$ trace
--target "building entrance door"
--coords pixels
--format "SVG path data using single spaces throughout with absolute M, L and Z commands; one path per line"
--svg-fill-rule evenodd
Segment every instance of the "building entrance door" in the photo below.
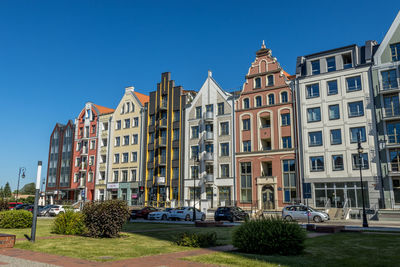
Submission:
M 262 189 L 262 196 L 263 208 L 264 210 L 268 210 L 275 209 L 274 194 L 274 189 L 273 187 L 269 185 L 265 185 Z

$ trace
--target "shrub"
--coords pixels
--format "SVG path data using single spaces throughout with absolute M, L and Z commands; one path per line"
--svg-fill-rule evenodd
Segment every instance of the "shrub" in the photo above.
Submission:
M 233 245 L 243 252 L 261 254 L 270 254 L 293 255 L 299 254 L 303 251 L 305 246 L 304 242 L 306 237 L 305 231 L 296 223 L 286 221 L 279 218 L 263 218 L 255 220 L 247 221 L 233 232 Z
M 84 216 L 81 212 L 75 212 L 71 210 L 67 210 L 64 214 L 59 214 L 54 221 L 52 228 L 52 232 L 57 234 L 74 235 L 81 235 L 85 233 L 86 233 L 86 229 L 85 225 Z
M 177 245 L 181 246 L 196 247 L 207 247 L 216 246 L 217 236 L 215 232 L 203 233 L 190 233 L 184 232 L 186 233 L 181 233 L 178 237 L 176 241 Z
M 3 198 L 1 198 L 0 201 L 0 211 L 2 211 L 9 210 L 9 206 L 8 201 L 7 201 Z
M 123 224 L 126 222 L 130 215 L 128 207 L 125 201 L 117 200 L 108 200 L 104 202 L 89 203 L 85 205 L 82 210 L 85 218 L 85 224 L 88 230 L 87 235 L 93 237 L 117 237 L 122 228 Z
M 32 222 L 33 216 L 31 212 L 24 210 L 11 210 L 7 211 L 4 211 L 0 212 L 0 228 L 29 228 L 32 226 Z

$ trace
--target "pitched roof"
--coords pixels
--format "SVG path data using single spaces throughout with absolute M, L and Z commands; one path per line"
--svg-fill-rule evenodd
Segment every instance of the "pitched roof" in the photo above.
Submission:
M 105 114 L 114 112 L 114 109 L 109 108 L 105 107 L 95 104 L 92 104 L 99 110 L 100 114 Z
M 134 93 L 144 107 L 144 104 L 149 102 L 150 97 L 147 95 L 140 93 L 139 93 L 135 91 Z

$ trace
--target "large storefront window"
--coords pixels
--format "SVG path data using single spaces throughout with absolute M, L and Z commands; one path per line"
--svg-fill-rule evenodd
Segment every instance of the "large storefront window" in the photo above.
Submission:
M 289 202 L 293 202 L 297 197 L 296 190 L 296 185 L 295 164 L 295 160 L 283 160 L 283 174 L 284 196 L 284 202 L 289 203 Z
M 362 199 L 361 182 L 345 182 L 343 183 L 314 183 L 315 199 L 315 206 L 324 208 L 327 207 L 342 208 L 346 205 L 347 207 L 358 208 L 362 207 Z M 368 183 L 364 181 L 364 190 L 365 206 L 369 207 Z
M 397 178 L 392 178 L 393 190 L 394 196 L 394 200 L 396 204 L 400 204 L 400 177 L 395 177 Z
M 240 198 L 242 203 L 251 203 L 252 201 L 252 185 L 251 166 L 251 162 L 247 162 L 245 163 L 241 163 L 241 173 L 240 194 L 241 198 Z

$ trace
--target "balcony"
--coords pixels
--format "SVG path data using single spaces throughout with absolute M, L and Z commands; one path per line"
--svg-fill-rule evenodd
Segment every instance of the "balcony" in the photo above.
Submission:
M 205 179 L 205 183 L 207 184 L 214 183 L 214 175 L 212 174 L 206 174 Z
M 384 119 L 388 119 L 400 117 L 400 107 L 398 106 L 396 107 L 394 107 L 384 108 Z
M 156 183 L 159 185 L 165 185 L 165 179 L 166 181 L 165 176 L 157 176 L 156 179 Z
M 86 184 L 86 178 L 83 177 L 79 179 L 79 188 L 85 188 Z
M 213 132 L 207 132 L 206 131 L 204 140 L 207 142 L 213 142 L 214 140 L 214 136 Z
M 271 139 L 262 139 L 261 142 L 261 150 L 264 151 L 268 151 L 272 150 Z
M 159 165 L 166 165 L 166 158 L 167 157 L 163 156 L 159 158 Z
M 167 128 L 167 120 L 168 119 L 164 118 L 160 120 L 160 128 Z
M 160 110 L 167 110 L 167 106 L 168 104 L 167 99 L 163 99 L 161 102 L 159 108 L 160 106 Z
M 214 160 L 213 153 L 211 152 L 206 152 L 206 154 L 204 156 L 204 161 L 208 162 L 212 162 Z
M 87 154 L 88 152 L 88 148 L 87 147 L 83 147 L 81 153 L 82 154 Z
M 84 171 L 85 171 L 87 167 L 87 163 L 86 162 L 82 162 L 81 164 L 81 168 L 80 169 Z
M 167 143 L 166 138 L 167 137 L 163 137 L 159 139 L 159 146 L 161 146 L 165 147 Z
M 400 173 L 400 162 L 396 162 L 394 163 L 389 163 L 390 171 L 390 173 L 395 174 L 396 174 L 396 175 Z
M 206 112 L 205 113 L 204 120 L 207 121 L 212 121 L 214 117 L 213 114 L 213 112 L 212 111 L 208 111 Z
M 396 91 L 400 91 L 400 86 L 399 88 L 400 80 L 399 78 L 395 78 L 397 79 L 393 79 L 386 81 L 384 81 L 380 82 L 380 93 L 392 92 Z

